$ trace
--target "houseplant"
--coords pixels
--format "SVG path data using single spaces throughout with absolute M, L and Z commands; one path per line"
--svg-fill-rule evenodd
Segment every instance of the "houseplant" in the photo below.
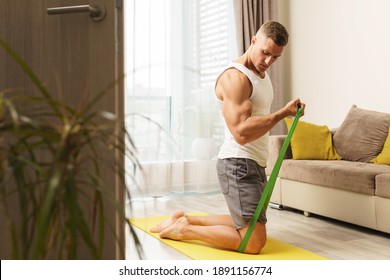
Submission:
M 40 96 L 30 96 L 0 88 L 0 214 L 5 217 L 6 223 L 1 230 L 7 230 L 11 251 L 10 259 L 71 259 L 78 258 L 78 249 L 81 245 L 88 250 L 88 258 L 102 259 L 105 235 L 110 234 L 115 235 L 115 229 L 111 227 L 110 218 L 104 215 L 106 207 L 114 208 L 130 230 L 142 258 L 142 249 L 123 208 L 112 190 L 112 186 L 107 185 L 104 170 L 109 170 L 111 175 L 116 176 L 129 197 L 126 185 L 126 175 L 133 179 L 133 174 L 127 174 L 124 165 L 124 157 L 128 157 L 139 168 L 132 139 L 125 129 L 124 122 L 111 113 L 96 110 L 95 106 L 99 101 L 115 84 L 114 82 L 88 102 L 78 108 L 73 108 L 53 98 L 30 68 L 1 38 L 0 45 L 6 52 L 23 70 L 32 81 L 39 91 Z M 114 160 L 104 157 L 113 153 L 117 155 Z M 125 245 L 119 244 L 124 256 Z M 18 220 L 13 217 L 16 208 Z

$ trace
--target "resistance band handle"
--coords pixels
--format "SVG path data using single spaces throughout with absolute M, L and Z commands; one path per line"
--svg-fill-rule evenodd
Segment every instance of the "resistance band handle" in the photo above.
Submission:
M 280 152 L 265 188 L 254 214 L 251 220 L 247 231 L 237 251 L 243 253 L 249 240 L 255 226 L 262 210 L 267 208 L 279 172 L 286 152 L 299 119 L 302 113 L 302 108 L 298 105 L 298 110 L 295 116 L 294 120 L 286 137 L 283 144 Z

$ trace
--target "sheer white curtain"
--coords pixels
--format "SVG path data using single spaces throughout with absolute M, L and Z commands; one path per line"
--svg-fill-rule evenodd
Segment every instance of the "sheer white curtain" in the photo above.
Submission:
M 218 188 L 215 166 L 215 157 L 223 137 L 223 131 L 214 96 L 214 82 L 220 69 L 224 66 L 235 56 L 234 19 L 231 7 L 232 0 L 130 0 L 125 2 L 126 66 L 126 100 L 127 124 L 138 151 L 138 157 L 144 170 L 137 179 L 137 190 L 144 194 L 158 195 L 174 191 L 210 191 Z

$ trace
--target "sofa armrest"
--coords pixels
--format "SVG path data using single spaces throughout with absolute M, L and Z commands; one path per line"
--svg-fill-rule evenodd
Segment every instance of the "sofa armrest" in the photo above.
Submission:
M 267 163 L 266 172 L 267 175 L 270 175 L 278 157 L 284 142 L 286 138 L 286 135 L 270 135 L 269 138 L 269 155 Z M 284 157 L 286 159 L 292 159 L 292 154 L 291 147 L 289 144 L 289 146 Z

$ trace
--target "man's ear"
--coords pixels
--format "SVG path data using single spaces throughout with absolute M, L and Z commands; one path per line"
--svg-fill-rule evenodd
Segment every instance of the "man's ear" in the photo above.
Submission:
M 255 43 L 257 39 L 256 36 L 253 36 L 251 40 L 251 43 L 254 44 Z

